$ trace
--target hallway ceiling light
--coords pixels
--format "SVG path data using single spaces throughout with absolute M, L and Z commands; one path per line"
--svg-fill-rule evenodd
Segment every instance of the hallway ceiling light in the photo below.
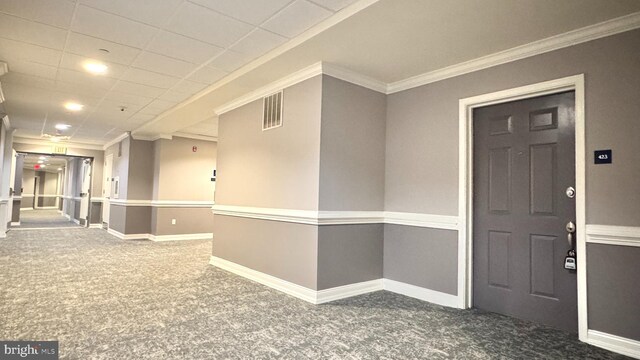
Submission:
M 42 165 L 41 163 L 40 168 L 44 168 L 47 166 L 43 164 Z
M 63 169 L 60 167 L 56 170 L 61 171 Z
M 83 109 L 84 105 L 78 103 L 72 102 L 68 102 L 64 104 L 64 106 L 65 108 L 70 111 L 79 111 Z
M 66 130 L 72 127 L 70 126 L 72 125 L 64 124 L 56 124 L 55 127 L 58 130 Z
M 103 75 L 107 73 L 108 67 L 106 64 L 95 61 L 88 61 L 83 64 L 83 67 L 86 71 L 95 75 Z
M 43 164 L 45 162 L 43 160 L 39 160 L 38 162 L 39 164 Z
M 41 156 L 40 155 L 39 160 L 44 160 L 47 158 L 45 156 Z

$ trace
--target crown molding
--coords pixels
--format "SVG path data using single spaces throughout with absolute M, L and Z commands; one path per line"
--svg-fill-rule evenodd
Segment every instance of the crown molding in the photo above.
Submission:
M 552 51 L 635 29 L 640 28 L 640 11 L 631 14 L 574 30 L 499 52 L 461 63 L 436 70 L 388 84 L 387 89 L 387 95 L 454 77 L 530 57 Z
M 164 134 L 153 134 L 151 135 L 147 134 L 131 133 L 131 137 L 135 140 L 151 141 L 155 141 L 161 139 L 171 140 L 172 139 L 172 135 Z
M 179 137 L 193 139 L 212 142 L 217 142 L 219 137 L 215 136 L 209 136 L 205 135 L 193 134 L 181 132 L 172 133 L 174 137 Z
M 384 82 L 348 69 L 337 66 L 336 65 L 324 62 L 322 65 L 322 73 L 347 82 L 367 88 L 374 91 L 386 94 L 388 85 Z
M 230 102 L 215 109 L 214 113 L 219 116 L 225 113 L 240 107 L 263 97 L 311 78 L 322 74 L 323 65 L 321 61 L 308 67 L 295 72 L 287 76 L 248 93 Z
M 225 113 L 281 90 L 292 86 L 306 80 L 319 75 L 326 75 L 385 94 L 387 87 L 386 83 L 348 69 L 340 67 L 336 65 L 325 62 L 319 62 L 314 64 L 255 90 L 219 107 L 214 110 L 215 114 L 219 116 Z
M 111 146 L 125 139 L 130 135 L 129 132 L 125 132 L 112 140 L 103 145 L 102 149 L 105 150 Z
M 93 144 L 89 143 L 67 142 L 62 142 L 56 143 L 49 141 L 41 139 L 21 136 L 14 136 L 13 141 L 15 143 L 37 145 L 48 146 L 50 147 L 55 145 L 62 146 L 69 148 L 83 149 L 90 150 L 103 150 L 103 145 L 98 143 Z

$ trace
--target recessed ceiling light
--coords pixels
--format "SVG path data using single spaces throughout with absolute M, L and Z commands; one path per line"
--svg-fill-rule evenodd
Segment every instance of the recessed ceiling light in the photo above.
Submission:
M 39 168 L 44 168 L 47 166 L 43 164 L 39 166 L 41 167 Z
M 84 69 L 88 72 L 93 74 L 100 75 L 106 74 L 108 67 L 106 64 L 94 61 L 88 61 L 83 64 Z
M 43 160 L 39 160 L 38 162 L 39 164 L 43 164 L 45 162 Z
M 68 102 L 64 104 L 64 106 L 65 108 L 70 111 L 79 111 L 83 109 L 84 105 L 78 103 L 72 102 Z
M 56 170 L 60 171 L 62 170 L 62 169 L 61 167 Z
M 66 130 L 72 127 L 70 126 L 72 125 L 64 124 L 56 124 L 55 127 L 58 130 Z
M 44 160 L 47 158 L 45 156 L 41 156 L 40 155 L 39 160 Z

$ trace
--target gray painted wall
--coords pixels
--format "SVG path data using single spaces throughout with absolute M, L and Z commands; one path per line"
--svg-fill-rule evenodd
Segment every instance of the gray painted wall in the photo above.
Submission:
M 89 218 L 90 224 L 101 224 L 102 222 L 102 207 L 103 203 L 99 202 L 92 201 L 91 204 L 90 215 L 89 213 L 90 219 Z
M 153 200 L 160 200 L 214 201 L 215 182 L 211 182 L 212 172 L 216 167 L 217 142 L 214 142 L 176 137 L 170 140 L 164 139 L 157 140 L 153 143 L 154 149 L 154 177 Z M 196 153 L 192 150 L 194 146 L 198 147 Z
M 637 95 L 640 91 L 640 72 L 637 67 L 640 54 L 640 30 L 635 30 L 449 79 L 390 95 L 388 101 L 385 207 L 389 211 L 402 211 L 446 215 L 457 215 L 458 179 L 458 99 L 583 73 L 586 79 L 587 222 L 597 224 L 640 226 L 640 193 L 637 189 L 637 180 L 640 176 L 640 164 L 636 157 L 640 150 L 640 124 L 637 120 L 640 107 Z M 593 150 L 613 148 L 614 163 L 610 165 L 593 165 Z
M 586 114 L 586 158 L 587 223 L 609 225 L 640 226 L 640 193 L 637 180 L 640 176 L 640 162 L 636 161 L 640 149 L 640 123 L 638 117 L 640 106 L 637 96 L 640 91 L 640 72 L 637 67 L 640 56 L 640 29 L 628 32 L 487 69 L 390 95 L 387 101 L 387 139 L 385 192 L 385 210 L 447 215 L 457 215 L 458 185 L 458 99 L 583 73 L 585 74 Z M 630 271 L 627 276 L 620 276 L 620 268 L 635 269 L 640 261 L 640 254 L 633 249 L 611 249 L 607 251 L 625 251 L 624 257 L 604 256 L 605 249 L 593 255 L 591 245 L 587 254 L 589 261 L 589 298 L 596 302 L 589 305 L 590 324 L 613 334 L 640 340 L 640 323 L 633 317 L 618 322 L 619 317 L 638 312 L 637 305 L 623 301 L 631 295 L 627 288 L 636 284 L 638 271 Z M 455 294 L 453 286 L 457 259 L 451 256 L 451 263 L 434 273 L 419 270 L 425 265 L 416 262 L 402 271 L 407 277 L 412 273 L 425 275 L 412 281 L 428 288 Z M 613 148 L 614 159 L 611 165 L 593 165 L 593 150 Z M 429 246 L 414 240 L 414 244 L 406 244 L 406 257 L 413 252 L 433 253 L 443 250 L 436 244 Z M 385 234 L 385 275 L 395 273 L 386 254 L 394 242 L 388 230 Z M 452 280 L 434 285 L 431 273 Z M 604 292 L 603 287 L 595 285 L 610 278 L 609 291 Z M 607 307 L 603 301 L 616 297 L 616 306 Z M 429 241 L 439 241 L 440 236 L 431 235 Z M 455 241 L 451 235 L 451 242 L 445 244 L 453 248 Z M 592 259 L 598 261 L 593 266 L 599 270 L 592 270 Z M 407 242 L 407 235 L 398 235 Z
M 384 277 L 393 280 L 457 296 L 457 232 L 453 231 L 409 226 L 384 224 Z
M 319 210 L 384 210 L 385 148 L 386 95 L 325 75 L 322 84 L 322 104 L 319 203 Z
M 127 207 L 120 205 L 115 205 L 111 204 L 110 208 L 109 221 L 109 228 L 123 234 L 125 233 L 126 219 L 126 211 Z
M 262 132 L 262 100 L 257 100 L 220 116 L 217 166 L 216 203 L 226 205 L 309 210 L 318 210 L 318 204 L 322 76 L 316 76 L 284 90 L 283 126 Z
M 344 225 L 318 226 L 318 240 L 317 289 L 321 290 L 344 285 L 379 279 L 383 278 L 383 224 L 370 224 L 365 225 Z
M 153 207 L 151 215 L 151 233 L 155 235 L 170 235 L 183 234 L 206 233 L 212 233 L 213 229 L 212 225 L 213 219 L 213 215 L 210 208 L 196 208 L 174 207 Z M 176 219 L 176 224 L 172 226 L 171 219 Z
M 213 225 L 214 230 L 213 249 L 213 255 L 221 258 L 311 289 L 317 290 L 318 232 L 317 226 L 270 221 L 215 215 Z
M 128 170 L 126 199 L 135 200 L 151 200 L 153 195 L 154 172 L 153 165 L 153 142 L 130 139 L 129 155 L 129 165 Z
M 638 286 L 638 276 L 640 272 L 640 248 L 636 247 L 618 246 L 595 244 L 587 244 L 588 256 L 587 275 L 589 328 L 600 331 L 640 341 L 640 286 Z

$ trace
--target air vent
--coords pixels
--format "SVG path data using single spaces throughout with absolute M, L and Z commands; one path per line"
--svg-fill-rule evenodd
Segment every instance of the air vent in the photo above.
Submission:
M 283 95 L 282 91 L 268 96 L 263 99 L 263 124 L 262 129 L 267 130 L 275 128 L 282 126 Z

